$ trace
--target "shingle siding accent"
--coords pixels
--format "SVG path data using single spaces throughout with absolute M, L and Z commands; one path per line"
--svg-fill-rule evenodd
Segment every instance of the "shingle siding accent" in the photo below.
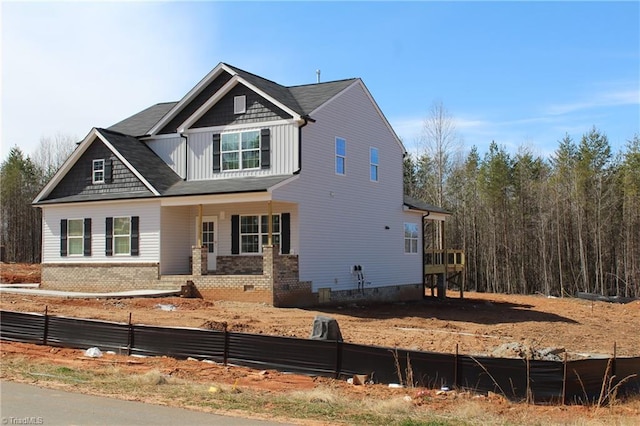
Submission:
M 54 188 L 46 199 L 55 199 L 80 195 L 93 195 L 123 193 L 143 193 L 153 195 L 147 188 L 101 141 L 96 138 L 55 188 Z M 111 183 L 92 184 L 92 180 L 93 160 L 100 159 L 110 160 L 112 164 L 112 178 Z
M 231 75 L 227 72 L 223 72 L 198 94 L 191 102 L 184 106 L 180 112 L 166 125 L 162 129 L 159 133 L 161 134 L 176 133 L 177 127 L 185 121 L 223 86 L 231 79 Z
M 239 84 L 232 89 L 200 118 L 192 127 L 198 128 L 247 123 L 257 123 L 291 118 L 293 117 L 271 102 L 247 88 L 246 86 Z M 234 96 L 246 95 L 246 112 L 242 114 L 234 114 Z

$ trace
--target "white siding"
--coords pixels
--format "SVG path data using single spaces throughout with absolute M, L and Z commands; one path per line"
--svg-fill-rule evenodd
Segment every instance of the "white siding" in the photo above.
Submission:
M 163 207 L 161 221 L 162 225 L 161 244 L 161 274 L 185 274 L 190 273 L 189 264 L 189 256 L 191 256 L 191 248 L 195 243 L 195 239 L 191 237 L 193 233 L 192 229 L 194 224 L 191 214 L 192 207 Z
M 422 283 L 422 259 L 420 254 L 404 254 L 404 222 L 421 223 L 421 214 L 403 211 L 403 150 L 391 133 L 360 85 L 355 85 L 311 115 L 316 121 L 303 128 L 302 141 L 302 168 L 299 179 L 274 191 L 274 198 L 299 203 L 299 232 L 300 280 L 313 282 L 313 291 L 323 287 L 329 287 L 336 290 L 355 289 L 357 284 L 351 270 L 352 265 L 363 265 L 366 282 L 371 282 L 370 287 Z M 335 174 L 335 136 L 346 138 L 346 176 Z M 379 149 L 379 182 L 369 181 L 370 147 Z
M 298 129 L 296 125 L 290 124 L 279 124 L 266 126 L 248 127 L 244 126 L 236 130 L 241 131 L 258 130 L 265 128 L 270 128 L 271 162 L 271 168 L 264 170 L 230 171 L 218 173 L 213 173 L 213 154 L 212 135 L 221 131 L 196 132 L 188 134 L 188 180 L 228 179 L 233 177 L 279 175 L 291 174 L 297 170 L 298 158 Z M 223 132 L 233 131 L 234 127 L 228 127 Z
M 78 203 L 72 205 L 54 206 L 43 206 L 43 238 L 42 263 L 110 263 L 114 262 L 123 263 L 136 263 L 159 262 L 160 232 L 160 206 L 159 201 L 130 201 L 126 202 Z M 140 237 L 139 256 L 106 256 L 105 251 L 106 244 L 105 239 L 106 217 L 116 217 L 119 216 L 139 216 L 139 227 Z M 60 256 L 60 228 L 61 220 L 70 218 L 92 218 L 92 253 L 91 257 L 83 256 Z
M 186 156 L 185 143 L 185 139 L 178 136 L 170 138 L 163 138 L 146 141 L 147 145 L 166 163 L 171 167 L 176 174 L 183 178 L 185 177 L 185 160 Z

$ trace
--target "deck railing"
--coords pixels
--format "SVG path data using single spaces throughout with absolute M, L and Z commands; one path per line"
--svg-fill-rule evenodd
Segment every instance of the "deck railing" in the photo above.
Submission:
M 425 274 L 437 274 L 446 272 L 455 272 L 464 270 L 465 260 L 465 254 L 463 250 L 446 249 L 444 250 L 435 250 L 431 249 L 425 251 Z

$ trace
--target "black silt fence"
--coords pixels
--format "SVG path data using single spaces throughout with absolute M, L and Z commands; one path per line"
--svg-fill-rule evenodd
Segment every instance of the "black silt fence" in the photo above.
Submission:
M 175 328 L 139 325 L 53 316 L 40 314 L 0 311 L 0 336 L 2 340 L 77 348 L 97 347 L 119 353 L 150 356 L 166 355 L 182 359 L 190 357 L 257 368 L 330 377 L 347 377 L 357 374 L 367 374 L 375 383 L 398 383 L 428 387 L 464 388 L 484 392 L 492 391 L 513 399 L 525 399 L 536 402 L 551 401 L 574 403 L 588 403 L 602 399 L 602 389 L 606 393 L 615 388 L 618 394 L 640 394 L 640 357 L 630 358 L 593 359 L 564 362 L 476 357 L 465 355 L 424 352 L 338 342 L 188 328 Z

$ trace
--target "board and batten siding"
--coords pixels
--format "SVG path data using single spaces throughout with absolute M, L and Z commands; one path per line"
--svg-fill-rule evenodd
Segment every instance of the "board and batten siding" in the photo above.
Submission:
M 299 179 L 274 191 L 274 198 L 299 203 L 299 264 L 301 281 L 312 281 L 313 291 L 328 287 L 334 290 L 357 289 L 357 281 L 351 271 L 352 265 L 362 265 L 366 281 L 371 283 L 366 287 L 375 287 L 422 283 L 421 246 L 416 254 L 404 254 L 404 222 L 421 223 L 421 214 L 403 211 L 403 150 L 387 127 L 361 86 L 357 83 L 312 114 L 316 122 L 310 123 L 302 129 L 302 166 Z M 335 173 L 335 137 L 346 139 L 346 175 L 342 176 Z M 371 182 L 369 172 L 371 146 L 379 149 L 379 182 Z
M 216 131 L 194 132 L 188 134 L 188 180 L 200 180 L 225 179 L 248 176 L 282 175 L 291 174 L 298 169 L 298 127 L 293 124 L 278 124 L 276 125 L 266 125 L 251 127 L 244 126 L 236 128 L 228 127 L 223 131 Z M 226 171 L 218 173 L 213 173 L 213 149 L 212 134 L 225 132 L 259 130 L 269 127 L 270 131 L 271 168 L 267 169 L 258 169 L 234 171 Z
M 42 222 L 43 241 L 42 254 L 42 263 L 154 263 L 159 262 L 160 232 L 160 212 L 159 201 L 154 200 L 146 201 L 117 202 L 76 203 L 72 205 L 42 206 L 43 217 Z M 106 217 L 121 217 L 124 216 L 139 216 L 139 256 L 122 255 L 105 256 L 105 243 Z M 60 235 L 61 219 L 79 219 L 82 218 L 92 218 L 91 256 L 60 256 Z
M 186 163 L 185 165 L 186 151 L 185 147 L 186 139 L 179 136 L 174 137 L 154 139 L 145 141 L 151 150 L 157 155 L 179 176 L 184 179 L 185 175 Z

